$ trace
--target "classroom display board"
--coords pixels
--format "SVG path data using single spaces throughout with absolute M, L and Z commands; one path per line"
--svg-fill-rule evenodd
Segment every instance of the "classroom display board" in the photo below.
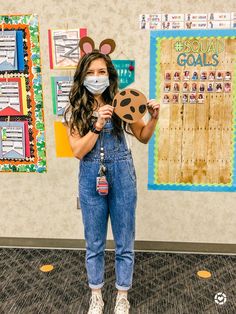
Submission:
M 41 71 L 40 60 L 39 35 L 38 18 L 36 15 L 13 15 L 11 16 L 0 16 L 0 121 L 0 171 L 13 172 L 39 172 L 41 173 L 46 171 L 46 159 L 44 129 L 43 104 L 42 97 Z
M 161 104 L 159 123 L 149 146 L 149 189 L 212 191 L 236 191 L 235 126 L 236 86 L 235 88 L 236 74 L 235 56 L 236 48 L 236 30 L 227 30 L 155 31 L 151 32 L 150 90 L 150 98 L 156 98 Z
M 53 113 L 58 116 L 62 116 L 64 113 L 65 108 L 68 104 L 69 100 L 69 95 L 71 88 L 73 84 L 73 77 L 65 76 L 59 76 L 55 77 L 51 77 L 52 98 L 53 102 Z
M 59 30 L 49 29 L 48 32 L 49 47 L 50 67 L 52 69 L 72 69 L 77 67 L 78 61 L 80 56 L 82 55 L 79 48 L 79 42 L 81 38 L 87 35 L 87 28 L 82 28 L 80 29 L 63 29 Z

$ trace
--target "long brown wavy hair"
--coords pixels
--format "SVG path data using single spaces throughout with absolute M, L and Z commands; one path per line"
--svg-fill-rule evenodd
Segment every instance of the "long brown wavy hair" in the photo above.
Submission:
M 111 105 L 114 97 L 118 90 L 118 75 L 116 70 L 112 62 L 110 57 L 101 53 L 97 50 L 94 50 L 93 52 L 86 54 L 80 59 L 74 76 L 73 85 L 70 92 L 69 97 L 69 105 L 64 112 L 64 116 L 65 122 L 70 128 L 70 133 L 72 134 L 77 131 L 81 136 L 86 135 L 89 131 L 92 120 L 93 109 L 98 109 L 98 103 L 91 92 L 88 91 L 83 84 L 86 75 L 91 62 L 97 59 L 102 58 L 105 62 L 107 67 L 109 78 L 109 87 L 103 92 L 102 96 L 105 103 Z M 113 131 L 116 135 L 120 136 L 123 128 L 127 133 L 131 134 L 127 129 L 127 123 L 123 122 L 114 112 L 112 118 L 114 128 Z

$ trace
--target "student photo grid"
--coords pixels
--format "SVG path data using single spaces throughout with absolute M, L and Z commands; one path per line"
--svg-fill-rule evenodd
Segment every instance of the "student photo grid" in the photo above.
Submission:
M 211 93 L 230 93 L 232 89 L 232 75 L 231 71 L 223 70 L 225 71 L 217 70 L 197 70 L 193 70 L 173 71 L 165 71 L 164 78 L 164 83 L 162 95 L 163 95 L 161 102 L 164 104 L 204 104 L 207 96 Z

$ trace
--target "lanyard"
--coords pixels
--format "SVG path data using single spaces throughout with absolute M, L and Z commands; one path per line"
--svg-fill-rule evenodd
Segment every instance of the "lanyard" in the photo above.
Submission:
M 104 150 L 103 135 L 103 130 L 100 134 L 100 140 L 101 144 L 100 151 L 100 160 L 99 175 L 101 176 L 105 176 L 106 168 L 104 164 L 105 155 Z
M 96 179 L 96 191 L 97 191 L 99 195 L 105 196 L 107 195 L 109 190 L 109 185 L 106 176 L 105 177 L 106 168 L 104 164 L 104 155 L 103 136 L 103 130 L 100 134 L 101 145 L 100 152 L 100 160 L 99 175 Z

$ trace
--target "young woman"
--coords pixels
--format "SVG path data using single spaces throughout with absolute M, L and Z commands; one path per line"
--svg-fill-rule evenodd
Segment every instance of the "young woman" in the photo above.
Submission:
M 120 314 L 129 313 L 129 303 L 127 299 L 127 292 L 131 288 L 134 263 L 135 211 L 137 198 L 136 183 L 136 176 L 131 153 L 125 138 L 128 125 L 124 122 L 113 112 L 112 101 L 118 90 L 118 76 L 109 56 L 97 50 L 93 51 L 84 55 L 80 60 L 74 76 L 74 82 L 70 94 L 70 104 L 64 114 L 69 140 L 74 156 L 80 160 L 79 183 L 79 195 L 85 234 L 86 246 L 86 266 L 89 286 L 92 291 L 89 310 L 89 314 L 103 313 L 104 303 L 102 298 L 101 289 L 104 284 L 104 253 L 106 241 L 108 218 L 110 216 L 113 235 L 115 243 L 115 266 L 117 295 L 115 309 L 115 313 Z M 150 139 L 156 127 L 159 111 L 159 104 L 154 100 L 149 100 L 147 105 L 150 117 L 146 125 L 142 119 L 128 126 L 131 132 L 139 141 L 146 144 Z M 108 195 L 100 195 L 96 189 L 96 181 L 99 171 L 101 153 L 104 159 L 105 173 L 108 183 Z

